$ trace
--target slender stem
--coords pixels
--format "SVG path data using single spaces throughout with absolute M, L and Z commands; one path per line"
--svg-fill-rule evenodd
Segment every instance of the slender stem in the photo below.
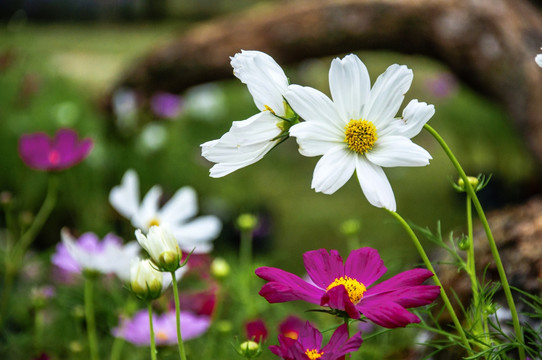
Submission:
M 19 244 L 19 248 L 20 256 L 24 255 L 25 251 L 31 244 L 45 223 L 56 204 L 58 192 L 58 177 L 54 174 L 50 174 L 47 195 L 41 207 L 28 230 L 22 234 Z
M 473 356 L 473 352 L 462 327 L 447 295 L 424 249 L 416 235 L 412 229 L 404 219 L 396 212 L 386 209 L 389 213 L 399 221 L 412 240 L 427 269 L 433 273 L 432 277 L 436 285 L 440 286 L 440 294 L 451 317 L 457 331 L 466 350 Z
M 253 302 L 250 295 L 251 289 L 251 280 L 253 276 L 252 261 L 253 229 L 242 229 L 240 235 L 241 239 L 240 250 L 240 258 L 241 266 L 243 273 L 244 285 L 242 288 L 243 290 L 242 295 L 247 315 L 250 317 L 254 315 L 254 311 Z
M 148 314 L 149 319 L 150 337 L 150 344 L 151 358 L 152 360 L 156 360 L 157 358 L 157 354 L 155 342 L 155 336 L 153 326 L 153 314 L 151 302 L 147 302 Z
M 478 289 L 477 282 L 475 261 L 474 250 L 473 230 L 472 213 L 472 202 L 470 197 L 467 193 L 466 202 L 467 223 L 468 233 L 468 240 L 467 263 L 467 271 L 469 274 L 471 281 L 471 285 L 473 296 L 474 304 L 477 305 L 478 303 Z
M 178 343 L 178 347 L 181 360 L 186 360 L 186 356 L 183 342 L 181 333 L 180 316 L 180 306 L 178 290 L 176 278 L 175 271 L 171 271 L 172 280 L 172 284 L 174 295 L 175 306 L 176 312 L 176 323 Z
M 7 242 L 5 251 L 4 268 L 4 284 L 0 302 L 0 330 L 4 323 L 14 280 L 18 273 L 27 249 L 35 238 L 43 226 L 46 220 L 55 206 L 57 198 L 58 180 L 55 175 L 50 175 L 49 180 L 47 193 L 44 201 L 41 207 L 29 228 L 21 236 L 20 240 L 12 244 L 10 231 L 14 231 L 12 226 L 10 226 L 12 222 L 10 209 L 6 209 L 6 222 L 8 227 Z
M 94 273 L 89 275 L 85 276 L 84 301 L 85 301 L 85 312 L 87 331 L 90 354 L 90 360 L 99 360 L 98 350 L 95 319 L 93 299 L 93 291 Z
M 113 343 L 110 356 L 110 360 L 119 360 L 121 356 L 122 350 L 122 348 L 124 344 L 124 339 L 120 336 L 116 336 L 113 341 Z
M 470 197 L 477 212 L 486 234 L 490 247 L 493 258 L 495 262 L 511 315 L 512 315 L 513 325 L 516 337 L 519 344 L 518 349 L 520 360 L 525 360 L 524 340 L 516 308 L 508 281 L 500 256 L 498 249 L 483 209 L 475 191 L 469 181 L 465 172 L 451 150 L 441 136 L 430 126 L 425 123 L 424 127 L 437 141 L 441 146 L 458 172 L 464 182 L 467 193 Z

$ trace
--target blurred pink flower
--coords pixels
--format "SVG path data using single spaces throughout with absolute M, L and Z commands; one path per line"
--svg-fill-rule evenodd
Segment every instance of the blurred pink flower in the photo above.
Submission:
M 113 336 L 120 337 L 133 344 L 140 346 L 145 346 L 150 344 L 150 334 L 149 319 L 147 309 L 138 311 L 132 318 L 121 318 L 119 325 L 112 330 Z M 175 311 L 169 311 L 160 315 L 153 314 L 153 328 L 157 345 L 177 345 L 176 318 Z M 206 316 L 199 316 L 189 312 L 181 311 L 180 315 L 181 323 L 181 332 L 184 340 L 189 340 L 200 336 L 207 331 L 210 324 L 210 317 Z
M 90 138 L 86 138 L 80 141 L 76 132 L 71 129 L 59 129 L 54 138 L 50 138 L 47 134 L 41 132 L 29 134 L 23 134 L 19 140 L 18 150 L 21 158 L 26 165 L 32 169 L 46 171 L 59 171 L 71 167 L 85 159 L 92 149 L 93 143 Z
M 283 322 L 279 324 L 279 334 L 292 339 L 297 340 L 301 331 L 305 327 L 305 322 L 301 319 L 296 316 L 291 315 L 286 318 Z
M 168 119 L 173 119 L 177 117 L 180 113 L 182 109 L 183 102 L 181 97 L 177 95 L 165 92 L 157 92 L 151 99 L 151 108 L 154 114 L 160 117 Z
M 268 331 L 262 319 L 258 319 L 246 323 L 245 328 L 247 339 L 257 342 L 264 341 L 266 340 L 268 335 Z

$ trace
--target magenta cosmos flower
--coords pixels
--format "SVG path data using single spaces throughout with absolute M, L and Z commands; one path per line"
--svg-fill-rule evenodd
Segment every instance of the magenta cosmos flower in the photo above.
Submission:
M 59 129 L 54 138 L 50 138 L 47 134 L 41 132 L 29 134 L 23 134 L 19 140 L 18 148 L 20 156 L 25 164 L 29 167 L 33 169 L 45 171 L 59 171 L 71 167 L 85 159 L 92 149 L 93 143 L 89 137 L 79 141 L 76 131 L 69 129 Z
M 314 285 L 295 275 L 277 268 L 263 267 L 256 269 L 256 275 L 269 282 L 263 286 L 259 293 L 270 303 L 277 303 L 298 300 L 302 300 L 343 312 L 353 319 L 358 319 L 363 315 L 375 323 L 388 328 L 403 327 L 411 323 L 418 323 L 420 319 L 405 309 L 426 305 L 434 301 L 440 292 L 439 286 L 420 285 L 433 275 L 429 270 L 417 268 L 403 272 L 377 285 L 373 285 L 387 270 L 376 249 L 366 247 L 352 251 L 344 264 L 338 251 L 321 249 L 307 252 L 303 255 L 305 268 Z
M 138 346 L 148 346 L 150 343 L 150 334 L 149 319 L 147 309 L 138 311 L 132 318 L 121 318 L 120 323 L 117 327 L 112 330 L 113 336 L 122 338 L 131 343 Z M 153 328 L 157 345 L 177 345 L 176 318 L 175 311 L 169 311 L 159 315 L 153 314 Z M 207 331 L 210 324 L 210 317 L 196 315 L 190 312 L 181 311 L 180 315 L 181 323 L 181 332 L 184 340 L 189 340 L 200 336 Z
M 346 324 L 339 326 L 332 335 L 327 345 L 322 348 L 322 334 L 307 321 L 304 327 L 300 332 L 298 339 L 293 339 L 282 334 L 278 335 L 279 341 L 279 345 L 269 346 L 271 352 L 285 360 L 334 360 L 341 359 L 344 355 L 358 350 L 362 342 L 360 331 L 350 338 L 348 338 L 348 329 Z

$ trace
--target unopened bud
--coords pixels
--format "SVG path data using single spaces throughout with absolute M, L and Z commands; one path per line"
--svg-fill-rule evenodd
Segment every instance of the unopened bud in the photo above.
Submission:
M 252 231 L 256 226 L 258 221 L 257 217 L 251 214 L 241 214 L 237 219 L 237 224 L 239 228 L 243 231 Z
M 212 261 L 212 262 L 210 266 L 211 274 L 216 278 L 222 279 L 228 276 L 230 272 L 230 267 L 228 263 L 225 259 L 218 257 Z
M 360 222 L 356 219 L 350 219 L 345 221 L 341 224 L 340 231 L 346 236 L 353 236 L 358 234 L 361 228 L 361 226 Z
M 0 205 L 5 206 L 10 205 L 13 199 L 13 197 L 11 193 L 7 191 L 3 191 L 1 192 L 0 193 Z
M 459 249 L 465 251 L 469 250 L 470 246 L 470 242 L 468 237 L 463 236 L 459 241 L 458 244 Z
M 472 187 L 476 190 L 477 187 L 479 183 L 479 179 L 477 177 L 467 176 L 468 181 Z M 457 183 L 459 187 L 465 191 L 465 184 L 463 178 L 459 178 Z
M 251 340 L 247 340 L 239 345 L 238 353 L 242 356 L 248 359 L 251 359 L 256 357 L 260 355 L 262 351 L 260 344 L 256 342 Z

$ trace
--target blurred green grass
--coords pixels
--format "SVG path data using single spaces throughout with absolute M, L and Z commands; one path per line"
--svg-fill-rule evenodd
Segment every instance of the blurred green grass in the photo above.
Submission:
M 209 164 L 200 155 L 199 144 L 219 137 L 230 128 L 231 121 L 245 119 L 255 112 L 255 107 L 244 85 L 234 78 L 216 84 L 225 98 L 220 112 L 207 119 L 187 111 L 176 122 L 159 121 L 144 113 L 141 118 L 167 128 L 165 146 L 155 151 L 146 151 L 141 144 L 141 124 L 131 134 L 122 134 L 115 125 L 115 117 L 100 111 L 96 105 L 125 67 L 152 47 L 166 42 L 183 31 L 187 24 L 171 23 L 147 25 L 31 25 L 11 24 L 0 38 L 0 50 L 4 57 L 12 56 L 13 62 L 0 71 L 0 148 L 2 155 L 0 190 L 10 191 L 15 195 L 21 208 L 35 212 L 45 191 L 46 175 L 26 168 L 16 154 L 17 138 L 23 133 L 42 130 L 50 133 L 62 126 L 76 127 L 83 136 L 91 136 L 96 144 L 92 154 L 84 163 L 61 175 L 65 183 L 59 205 L 38 241 L 38 247 L 49 247 L 59 241 L 58 231 L 62 226 L 104 234 L 113 230 L 128 239 L 133 237 L 130 228 L 118 218 L 107 202 L 108 191 L 119 182 L 125 170 L 133 167 L 140 175 L 143 195 L 153 184 L 161 184 L 169 196 L 183 185 L 193 186 L 199 193 L 202 214 L 216 213 L 229 223 L 241 212 L 264 210 L 272 219 L 271 245 L 263 253 L 270 264 L 285 266 L 291 270 L 300 270 L 302 252 L 319 247 L 347 249 L 338 229 L 343 221 L 350 218 L 359 219 L 362 225 L 361 245 L 377 247 L 387 261 L 402 265 L 417 262 L 417 257 L 409 239 L 384 211 L 369 205 L 354 178 L 332 196 L 315 193 L 309 186 L 317 158 L 305 158 L 297 153 L 295 141 L 290 139 L 256 164 L 220 179 L 208 177 Z M 414 83 L 404 103 L 414 98 L 436 104 L 436 113 L 430 124 L 443 134 L 469 174 L 491 173 L 508 192 L 535 177 L 535 163 L 501 108 L 461 84 L 446 98 L 435 97 L 427 88 L 427 81 L 448 70 L 430 59 L 391 53 L 358 52 L 370 71 L 372 81 L 392 63 L 405 64 L 414 70 Z M 418 225 L 433 227 L 441 219 L 444 230 L 461 230 L 463 223 L 463 197 L 455 193 L 449 183 L 456 173 L 428 133 L 422 133 L 414 140 L 430 152 L 434 158 L 428 167 L 386 169 L 397 198 L 398 212 Z M 306 84 L 327 92 L 327 72 L 331 58 L 307 61 L 286 70 L 292 82 Z M 227 250 L 224 239 L 216 240 L 218 251 Z

